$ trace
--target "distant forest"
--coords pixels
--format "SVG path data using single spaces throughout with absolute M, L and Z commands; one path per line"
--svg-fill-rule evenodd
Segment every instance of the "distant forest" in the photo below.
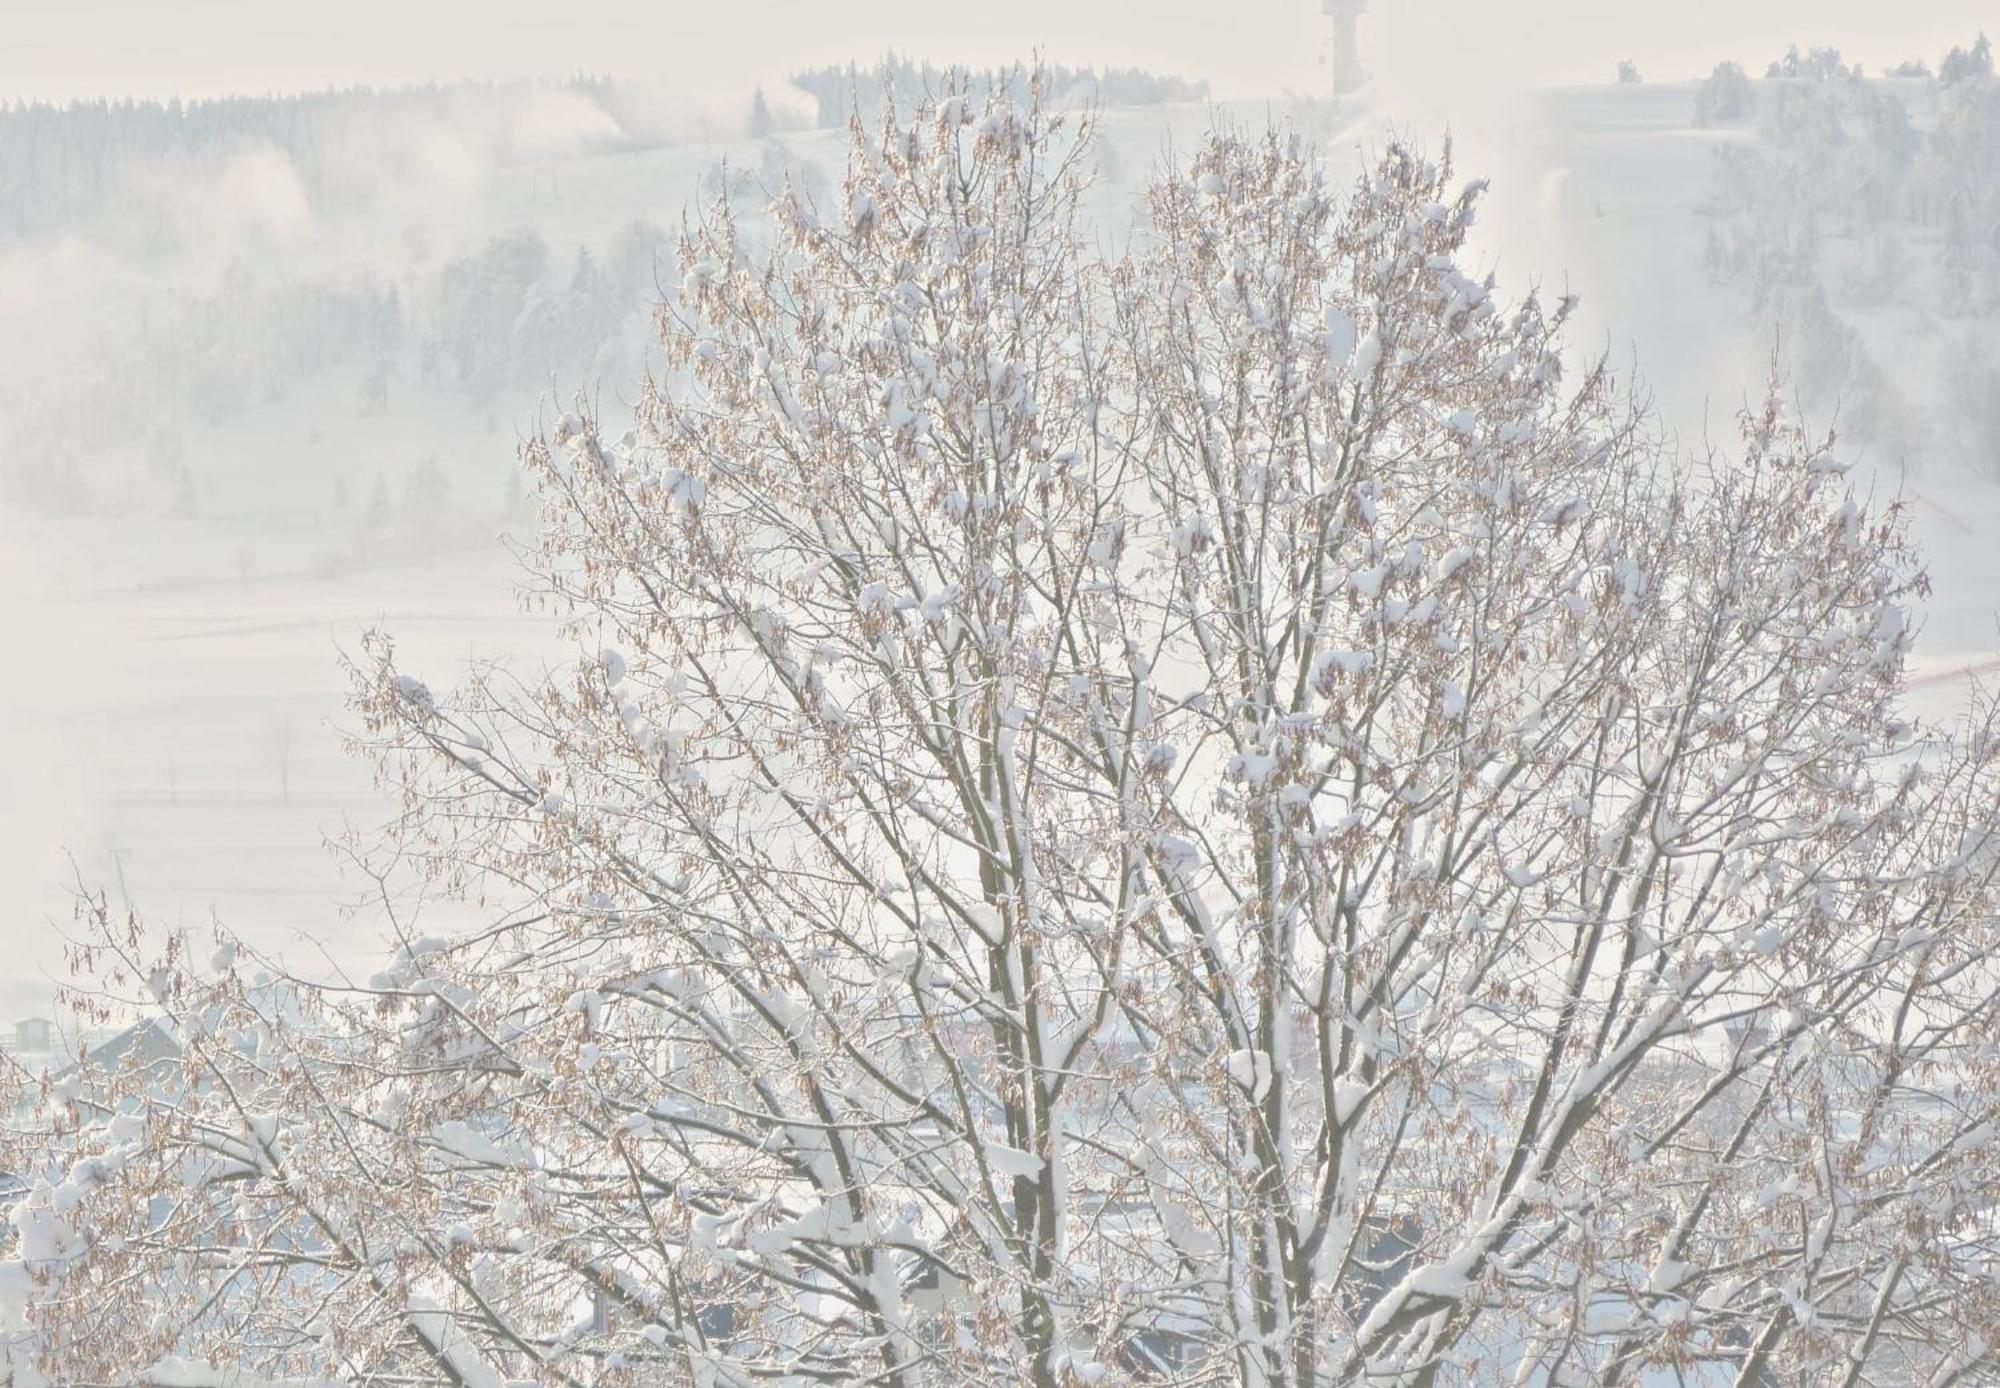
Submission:
M 1697 125 L 1754 124 L 1756 139 L 1721 145 L 1707 215 L 1706 265 L 1713 280 L 1741 288 L 1757 312 L 1775 321 L 1794 358 L 1795 385 L 1810 402 L 1838 411 L 1845 435 L 1904 460 L 1953 449 L 1973 465 L 2000 476 L 2000 348 L 1991 326 L 2000 308 L 2000 90 L 1991 45 L 1982 33 L 1969 47 L 1954 46 L 1936 66 L 1912 59 L 1873 78 L 1829 47 L 1793 48 L 1768 66 L 1759 85 L 1737 63 L 1721 63 L 1696 94 Z M 1904 397 L 1910 380 L 1883 365 L 1904 352 L 1911 331 L 1922 341 L 1949 340 L 1935 399 Z
M 156 204 L 162 184 L 208 172 L 244 149 L 272 148 L 287 157 L 313 202 L 341 196 L 379 173 L 371 163 L 405 148 L 410 132 L 445 131 L 503 150 L 518 142 L 521 112 L 539 98 L 590 113 L 624 141 L 650 144 L 644 124 L 630 118 L 608 78 L 579 77 L 562 83 L 468 82 L 385 89 L 362 87 L 287 95 L 241 96 L 195 101 L 115 100 L 0 105 L 0 239 L 19 239 L 145 210 Z
M 792 74 L 791 82 L 815 101 L 821 128 L 844 126 L 855 112 L 870 121 L 880 114 L 886 101 L 892 100 L 899 109 L 911 109 L 926 95 L 940 92 L 955 72 L 964 76 L 976 102 L 997 88 L 1010 88 L 1025 96 L 1030 73 L 1023 67 L 966 71 L 914 61 L 891 53 L 872 66 L 832 65 Z M 1208 96 L 1207 83 L 1130 68 L 1069 67 L 1052 63 L 1042 68 L 1049 91 L 1058 101 L 1094 99 L 1106 105 L 1129 106 L 1198 101 Z
M 421 137 L 464 146 L 469 153 L 503 159 L 538 152 L 534 143 L 542 127 L 603 146 L 643 147 L 671 143 L 689 133 L 664 126 L 658 104 L 633 87 L 604 77 L 580 76 L 564 82 L 460 82 L 401 88 L 356 88 L 287 95 L 242 96 L 198 101 L 108 100 L 0 105 L 0 242 L 30 239 L 116 219 L 128 250 L 172 250 L 178 231 L 163 209 L 174 186 L 190 187 L 245 151 L 272 150 L 285 157 L 312 205 L 347 200 L 436 152 Z M 796 74 L 791 81 L 816 104 L 819 127 L 841 127 L 856 109 L 872 121 L 890 96 L 903 108 L 942 88 L 955 70 L 890 55 L 869 66 L 831 66 Z M 1202 100 L 1207 84 L 1132 69 L 1050 66 L 1044 70 L 1057 100 L 1095 100 L 1111 106 Z M 1019 67 L 964 73 L 976 99 L 999 87 L 1026 93 L 1027 71 Z M 751 136 L 771 133 L 773 119 L 759 92 L 743 128 Z
M 287 405 L 299 391 L 329 415 L 373 416 L 443 403 L 495 422 L 503 400 L 528 399 L 557 379 L 567 386 L 636 380 L 643 368 L 651 310 L 674 296 L 672 231 L 645 219 L 619 218 L 556 246 L 530 225 L 480 227 L 471 238 L 437 245 L 406 204 L 368 205 L 377 197 L 431 197 L 435 162 L 463 156 L 470 169 L 582 147 L 640 149 L 679 142 L 693 131 L 665 125 L 658 102 L 604 78 L 560 83 L 474 83 L 199 101 L 129 101 L 0 106 L 0 247 L 29 246 L 28 260 L 73 233 L 109 266 L 144 266 L 168 287 L 119 290 L 118 329 L 25 379 L 0 381 L 0 498 L 62 516 L 135 509 L 193 517 L 216 498 L 206 440 L 249 411 Z M 391 237 L 364 269 L 288 259 L 289 246 L 222 234 L 232 197 L 253 205 L 274 193 L 296 198 L 301 218 L 336 209 Z M 856 99 L 872 123 L 889 93 L 908 105 L 947 85 L 951 72 L 891 57 L 871 66 L 802 74 L 798 84 L 820 103 L 820 121 L 843 120 Z M 821 199 L 836 176 L 780 138 L 757 138 L 754 157 L 712 167 L 699 192 L 750 210 L 785 182 Z M 1200 99 L 1202 86 L 1132 71 L 1049 68 L 1054 98 L 1122 104 Z M 780 120 L 760 96 L 746 101 L 735 134 L 773 136 Z M 1026 74 L 1015 70 L 966 74 L 975 92 L 1026 88 Z M 106 460 L 141 455 L 144 473 L 134 480 Z M 232 185 L 231 169 L 242 162 L 247 188 Z

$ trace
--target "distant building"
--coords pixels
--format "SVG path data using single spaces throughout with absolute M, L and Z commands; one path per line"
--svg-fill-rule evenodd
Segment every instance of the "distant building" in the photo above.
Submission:
M 128 1068 L 150 1071 L 179 1058 L 180 1046 L 168 1021 L 160 1017 L 148 1017 L 121 1029 L 86 1033 L 82 1049 L 83 1057 L 100 1070 L 107 1071 Z
M 87 1057 L 101 1065 L 119 1063 L 127 1051 L 137 1049 L 141 1054 L 140 1064 L 148 1065 L 163 1057 L 171 1042 L 171 1033 L 155 1018 L 124 1027 L 99 1026 L 68 1031 L 47 1018 L 33 1017 L 16 1021 L 10 1033 L 0 1028 L 0 1051 L 18 1068 L 33 1074 L 65 1072 Z

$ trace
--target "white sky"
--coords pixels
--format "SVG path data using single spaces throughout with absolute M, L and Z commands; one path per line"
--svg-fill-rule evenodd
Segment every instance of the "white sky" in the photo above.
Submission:
M 938 3 L 933 0 L 726 0 L 698 5 L 679 0 L 16 0 L 0 0 L 0 99 L 55 99 L 106 94 L 195 95 L 457 77 L 556 76 L 581 70 L 737 93 L 801 65 L 875 55 L 890 47 L 918 56 L 983 64 L 1019 58 L 1039 48 L 1052 59 L 1138 65 L 1210 79 L 1218 96 L 1252 96 L 1318 88 L 1323 27 L 1316 0 L 1015 0 Z M 1933 61 L 1945 45 L 1967 39 L 1994 11 L 1975 0 L 1650 0 L 1373 0 L 1363 36 L 1382 78 L 1490 88 L 1603 81 L 1618 57 L 1631 56 L 1654 79 L 1698 75 L 1723 56 L 1761 65 L 1790 42 L 1831 43 L 1872 66 L 1919 54 Z

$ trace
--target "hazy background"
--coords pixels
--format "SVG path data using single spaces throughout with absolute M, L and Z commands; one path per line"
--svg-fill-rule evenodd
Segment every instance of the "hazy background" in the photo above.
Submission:
M 1361 30 L 1369 87 L 1329 102 L 1328 28 L 1314 0 L 955 4 L 455 0 L 0 0 L 0 103 L 199 98 L 484 80 L 517 85 L 357 103 L 304 158 L 230 127 L 99 199 L 89 217 L 40 217 L 0 180 L 0 617 L 0 1024 L 46 1008 L 75 882 L 169 927 L 221 922 L 312 967 L 365 966 L 383 938 L 380 912 L 343 913 L 373 890 L 324 847 L 389 813 L 366 768 L 342 755 L 339 652 L 382 623 L 445 681 L 471 657 L 542 658 L 548 626 L 519 608 L 512 554 L 495 537 L 533 532 L 514 466 L 516 440 L 555 399 L 586 386 L 614 410 L 643 372 L 655 265 L 689 201 L 723 192 L 749 217 L 785 169 L 832 187 L 844 152 L 790 73 L 885 55 L 987 67 L 1028 59 L 1129 68 L 1208 83 L 1209 99 L 1109 107 L 1094 212 L 1113 245 L 1129 233 L 1147 172 L 1170 137 L 1184 144 L 1213 119 L 1293 121 L 1343 163 L 1397 130 L 1433 146 L 1451 129 L 1462 174 L 1494 181 L 1475 249 L 1510 298 L 1535 282 L 1583 296 L 1576 345 L 1636 369 L 1682 446 L 1729 438 L 1732 410 L 1760 388 L 1779 322 L 1794 323 L 1787 354 L 1821 362 L 1817 403 L 1831 418 L 1860 381 L 1874 410 L 1902 412 L 1853 444 L 1862 485 L 1908 500 L 1939 583 L 1919 662 L 1920 697 L 1941 708 L 1963 691 L 1959 672 L 1996 658 L 2000 458 L 1968 456 L 1958 436 L 2000 437 L 2000 340 L 1978 380 L 1939 395 L 1945 367 L 1982 356 L 2000 298 L 2000 241 L 1980 261 L 1990 283 L 1976 302 L 1922 269 L 1909 290 L 1852 292 L 1850 259 L 1882 259 L 1888 233 L 1872 231 L 1778 289 L 1716 264 L 1715 245 L 1751 244 L 1794 210 L 1742 201 L 1719 176 L 1735 155 L 1796 156 L 1771 133 L 1783 83 L 1764 84 L 1759 118 L 1698 128 L 1694 82 L 1730 58 L 1757 76 L 1792 45 L 1836 47 L 1870 72 L 1971 42 L 1986 12 L 1968 0 L 1898 7 L 1847 0 L 1704 0 L 1637 6 L 1579 0 L 1374 0 Z M 1938 229 L 1890 228 L 1921 262 Z M 1909 88 L 1918 124 L 1937 119 L 1934 91 Z M 759 87 L 774 113 L 768 133 L 749 120 Z M 1626 58 L 1647 81 L 1613 85 Z
M 1010 0 L 1006 4 L 928 3 L 923 0 L 748 0 L 710 5 L 666 0 L 352 0 L 334 7 L 311 0 L 0 0 L 0 93 L 16 100 L 131 95 L 185 97 L 476 77 L 563 77 L 581 71 L 669 83 L 691 94 L 729 98 L 802 67 L 878 56 L 887 49 L 938 61 L 992 66 L 1039 51 L 1052 60 L 1145 67 L 1209 79 L 1217 96 L 1236 99 L 1319 89 L 1325 24 L 1311 0 L 1159 0 Z M 1471 94 L 1602 81 L 1618 58 L 1631 58 L 1654 80 L 1703 76 L 1720 56 L 1781 52 L 1788 43 L 1828 44 L 1875 67 L 1920 55 L 1930 60 L 1992 18 L 1992 7 L 1964 0 L 1901 5 L 1865 0 L 1373 0 L 1365 30 L 1377 80 L 1396 92 L 1472 89 Z

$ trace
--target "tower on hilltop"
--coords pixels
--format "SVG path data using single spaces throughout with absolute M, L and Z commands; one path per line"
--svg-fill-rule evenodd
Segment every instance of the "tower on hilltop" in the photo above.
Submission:
M 1358 19 L 1367 9 L 1367 0 L 1322 0 L 1322 11 L 1332 20 L 1334 48 L 1334 94 L 1341 95 L 1354 91 L 1365 83 L 1367 74 L 1360 62 L 1358 44 Z

